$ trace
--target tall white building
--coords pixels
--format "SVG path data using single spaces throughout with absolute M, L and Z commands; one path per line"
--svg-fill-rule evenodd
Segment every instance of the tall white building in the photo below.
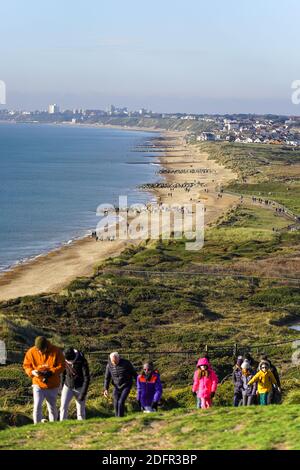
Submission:
M 50 114 L 54 114 L 59 112 L 59 106 L 56 104 L 50 104 L 48 107 L 48 113 Z

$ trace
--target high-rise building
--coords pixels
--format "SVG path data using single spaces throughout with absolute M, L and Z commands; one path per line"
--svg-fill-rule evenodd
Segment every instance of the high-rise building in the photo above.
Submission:
M 48 113 L 51 114 L 59 113 L 59 106 L 56 104 L 50 104 L 48 107 Z

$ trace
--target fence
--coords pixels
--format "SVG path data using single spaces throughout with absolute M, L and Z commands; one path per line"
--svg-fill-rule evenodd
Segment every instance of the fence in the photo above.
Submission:
M 216 346 L 207 344 L 199 345 L 197 349 L 189 349 L 177 351 L 151 350 L 144 349 L 138 350 L 126 350 L 118 349 L 119 354 L 123 357 L 128 359 L 137 358 L 140 360 L 154 360 L 159 357 L 178 357 L 180 356 L 188 358 L 194 357 L 196 361 L 201 353 L 207 353 L 211 358 L 224 357 L 230 357 L 233 359 L 239 355 L 248 352 L 259 354 L 263 352 L 267 352 L 268 349 L 273 349 L 282 346 L 293 345 L 296 341 L 300 341 L 300 337 L 284 341 L 269 343 L 248 345 L 236 343 L 222 346 Z M 6 349 L 7 353 L 8 363 L 21 363 L 27 348 L 21 349 L 10 349 L 9 347 Z M 85 350 L 84 352 L 86 357 L 93 359 L 97 358 L 101 361 L 107 362 L 108 357 L 112 350 Z
M 109 274 L 121 276 L 122 275 L 130 275 L 139 276 L 146 278 L 153 276 L 167 277 L 170 276 L 197 276 L 226 277 L 230 277 L 234 279 L 245 279 L 253 282 L 256 280 L 266 280 L 282 282 L 300 283 L 300 278 L 285 276 L 261 276 L 253 274 L 244 274 L 238 270 L 232 271 L 223 266 L 215 266 L 209 269 L 208 266 L 197 266 L 197 271 L 165 271 L 142 270 L 107 268 L 102 270 L 98 270 L 98 274 Z
M 141 369 L 143 361 L 152 360 L 161 372 L 163 381 L 169 373 L 170 361 L 175 363 L 175 372 L 171 370 L 171 380 L 168 376 L 166 382 L 174 383 L 174 379 L 179 386 L 190 384 L 193 371 L 198 358 L 205 353 L 208 354 L 213 366 L 217 373 L 221 384 L 231 378 L 232 368 L 234 361 L 238 355 L 243 355 L 247 352 L 253 355 L 265 353 L 272 359 L 276 353 L 282 355 L 288 352 L 287 347 L 292 347 L 293 343 L 300 339 L 300 337 L 293 340 L 289 340 L 269 343 L 248 345 L 236 343 L 225 346 L 199 345 L 197 349 L 189 349 L 177 351 L 161 350 L 118 350 L 121 356 L 131 361 L 137 370 Z M 93 351 L 85 350 L 85 355 L 89 362 L 90 366 L 92 379 L 97 379 L 101 384 L 108 358 L 111 350 L 97 350 Z M 24 405 L 31 403 L 32 399 L 32 391 L 30 386 L 20 384 L 20 393 L 16 393 L 15 388 L 11 395 L 8 393 L 3 396 L 2 406 L 9 407 L 10 403 Z M 12 349 L 8 347 L 7 352 L 8 358 L 8 362 L 11 366 L 16 365 L 21 373 L 22 363 L 26 349 Z M 7 381 L 19 379 L 5 374 L 6 366 L 2 365 L 2 372 L 0 378 L 0 390 L 7 388 Z

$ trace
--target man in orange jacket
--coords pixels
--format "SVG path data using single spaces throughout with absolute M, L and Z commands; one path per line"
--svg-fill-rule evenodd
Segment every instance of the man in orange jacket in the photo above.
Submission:
M 43 336 L 40 336 L 35 339 L 35 346 L 28 350 L 24 358 L 23 367 L 27 375 L 32 379 L 33 394 L 34 402 L 33 417 L 34 425 L 42 421 L 42 406 L 46 399 L 49 417 L 49 421 L 55 421 L 58 417 L 58 413 L 56 403 L 57 396 L 60 384 L 60 374 L 64 371 L 65 365 L 65 360 L 62 351 L 57 347 L 53 345 Z

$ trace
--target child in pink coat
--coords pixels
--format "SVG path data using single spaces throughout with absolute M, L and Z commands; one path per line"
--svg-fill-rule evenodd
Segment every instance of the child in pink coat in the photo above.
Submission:
M 214 397 L 217 387 L 218 382 L 218 378 L 211 366 L 207 358 L 200 358 L 197 364 L 197 368 L 194 374 L 194 381 L 193 385 L 192 390 L 197 396 L 197 408 L 208 408 L 212 406 L 212 398 Z

